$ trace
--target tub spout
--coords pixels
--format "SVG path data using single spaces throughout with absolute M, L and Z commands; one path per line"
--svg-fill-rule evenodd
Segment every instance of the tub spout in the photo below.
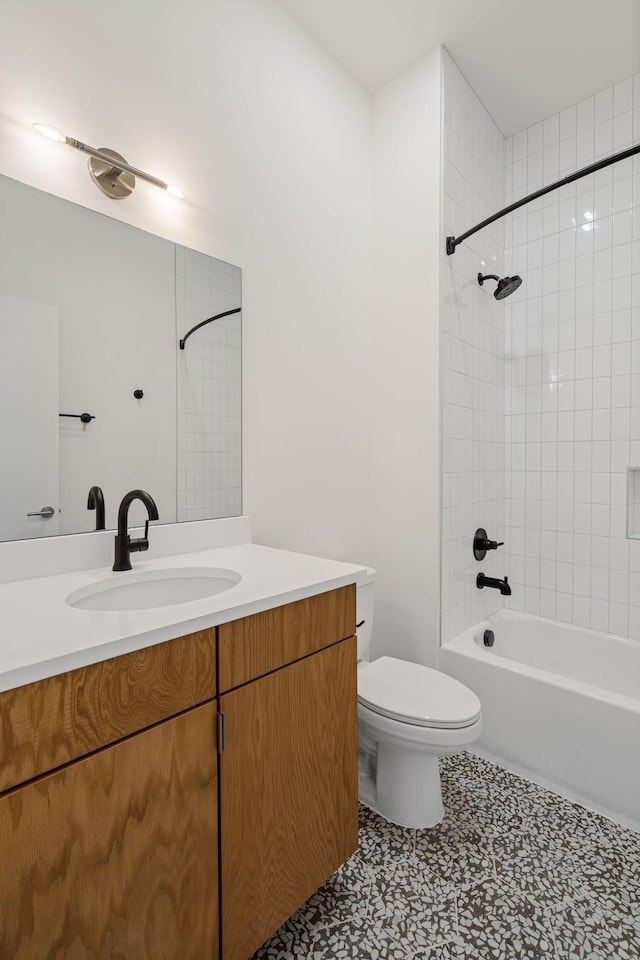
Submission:
M 503 596 L 511 596 L 511 588 L 508 582 L 508 579 L 505 575 L 504 579 L 494 578 L 485 576 L 483 573 L 479 573 L 476 580 L 476 584 L 479 590 L 488 587 L 498 589 Z

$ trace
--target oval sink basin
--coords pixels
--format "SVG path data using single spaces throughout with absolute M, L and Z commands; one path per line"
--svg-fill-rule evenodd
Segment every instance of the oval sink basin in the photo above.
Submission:
M 74 591 L 64 599 L 68 605 L 81 610 L 119 611 L 146 609 L 185 603 L 206 598 L 230 589 L 240 582 L 241 576 L 236 571 L 213 568 L 169 568 L 160 570 L 118 574 L 111 580 L 103 580 Z

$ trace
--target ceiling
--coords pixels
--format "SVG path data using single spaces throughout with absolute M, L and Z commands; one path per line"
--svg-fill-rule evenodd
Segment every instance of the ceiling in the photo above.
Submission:
M 438 45 L 445 45 L 505 136 L 516 132 L 613 83 L 640 72 L 640 0 L 516 0 L 279 0 L 280 4 L 366 87 L 373 92 Z

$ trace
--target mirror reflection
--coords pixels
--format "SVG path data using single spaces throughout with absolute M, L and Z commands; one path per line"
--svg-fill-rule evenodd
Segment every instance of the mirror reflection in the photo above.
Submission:
M 241 314 L 229 312 L 241 306 L 241 269 L 4 177 L 0 179 L 0 447 L 0 541 L 95 530 L 100 518 L 99 497 L 88 495 L 96 485 L 104 492 L 106 529 L 115 528 L 118 505 L 124 494 L 135 487 L 150 491 L 158 507 L 160 523 L 240 515 L 241 507 Z M 197 324 L 221 313 L 227 314 L 195 331 L 180 350 L 177 343 Z M 131 524 L 142 523 L 144 510 L 136 503 L 131 511 Z

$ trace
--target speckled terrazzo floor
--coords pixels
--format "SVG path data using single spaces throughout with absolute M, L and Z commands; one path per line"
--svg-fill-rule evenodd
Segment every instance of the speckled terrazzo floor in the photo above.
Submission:
M 616 824 L 475 756 L 463 754 L 440 761 L 446 817 L 435 829 L 418 831 L 392 826 L 363 806 L 360 819 L 360 848 L 254 956 L 254 960 L 287 960 L 304 957 L 313 960 L 521 960 L 640 960 L 640 835 Z

